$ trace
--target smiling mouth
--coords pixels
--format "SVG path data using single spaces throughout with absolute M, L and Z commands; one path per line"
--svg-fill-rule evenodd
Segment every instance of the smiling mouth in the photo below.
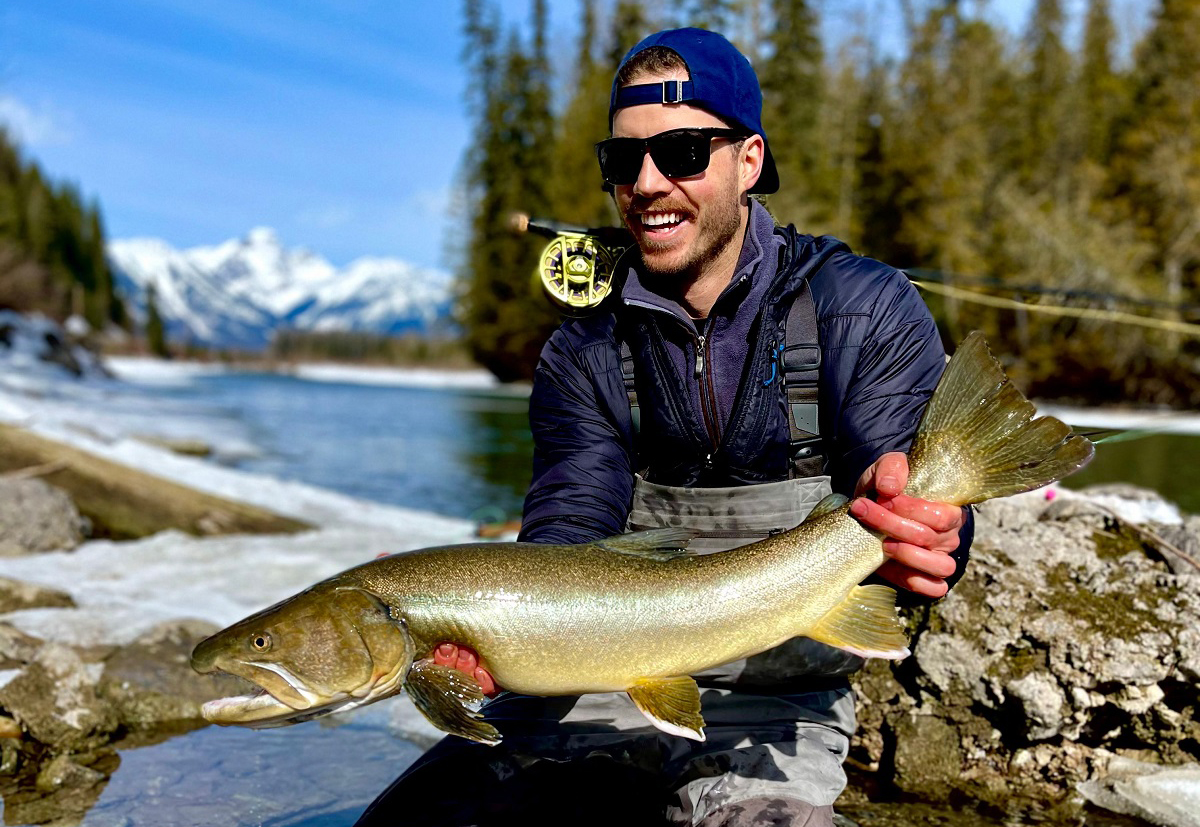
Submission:
M 636 215 L 641 230 L 650 237 L 659 237 L 669 235 L 686 222 L 687 216 L 684 212 L 676 210 L 644 212 Z

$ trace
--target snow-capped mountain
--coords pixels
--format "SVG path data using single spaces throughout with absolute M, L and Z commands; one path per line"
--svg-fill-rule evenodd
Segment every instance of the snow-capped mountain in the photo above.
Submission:
M 266 346 L 275 330 L 342 331 L 393 333 L 425 329 L 450 315 L 450 275 L 389 258 L 361 258 L 340 269 L 308 250 L 284 248 L 273 230 L 259 227 L 244 237 L 213 246 L 179 250 L 158 239 L 116 240 L 107 247 L 118 290 L 125 296 L 139 321 L 145 319 L 147 290 L 153 287 L 157 307 L 171 341 L 256 350 Z

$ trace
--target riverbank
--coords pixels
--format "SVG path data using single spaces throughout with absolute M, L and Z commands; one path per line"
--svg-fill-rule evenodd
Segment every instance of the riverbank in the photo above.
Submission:
M 139 783 L 157 806 L 217 816 L 192 823 L 301 823 L 303 812 L 344 812 L 344 824 L 434 735 L 404 696 L 363 710 L 353 721 L 364 744 L 408 743 L 364 790 L 324 784 L 305 755 L 337 755 L 350 764 L 364 759 L 323 724 L 253 734 L 206 730 L 153 746 L 185 763 L 203 753 L 196 740 L 216 739 L 252 766 L 194 767 L 217 799 L 236 788 L 255 802 L 252 813 L 234 802 L 215 809 L 201 790 L 188 802 L 166 802 L 151 788 L 164 781 L 142 759 L 123 761 L 129 749 L 199 727 L 198 704 L 224 691 L 188 669 L 187 656 L 196 639 L 336 572 L 386 553 L 471 539 L 475 523 L 384 505 L 174 452 L 143 437 L 148 426 L 178 439 L 202 432 L 220 457 L 254 452 L 252 435 L 159 397 L 107 380 L 6 371 L 0 373 L 0 420 L 206 492 L 308 522 L 313 529 L 290 535 L 195 536 L 167 530 L 133 541 L 89 540 L 75 548 L 0 559 L 0 577 L 11 577 L 27 600 L 0 613 L 0 782 L 7 823 L 34 823 L 56 806 L 67 812 L 104 812 L 111 823 L 156 824 L 151 811 L 135 804 Z M 854 781 L 839 805 L 866 827 L 906 799 L 948 812 L 974 801 L 975 824 L 1077 823 L 1086 806 L 1080 784 L 1106 785 L 1133 760 L 1182 766 L 1200 757 L 1200 643 L 1196 560 L 1200 542 L 1198 521 L 1150 492 L 1125 488 L 1074 492 L 1055 488 L 981 506 L 973 558 L 965 578 L 947 599 L 911 615 L 913 656 L 897 665 L 874 662 L 858 678 L 860 723 L 850 758 Z M 197 366 L 159 364 L 158 382 L 170 383 Z M 1175 777 L 1155 801 L 1197 788 Z M 139 814 L 115 821 L 121 807 Z M 104 798 L 120 787 L 121 804 Z

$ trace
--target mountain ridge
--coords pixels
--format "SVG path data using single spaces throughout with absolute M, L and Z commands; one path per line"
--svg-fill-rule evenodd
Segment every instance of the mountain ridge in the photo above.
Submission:
M 136 321 L 145 322 L 148 288 L 154 286 L 155 302 L 170 341 L 213 347 L 258 350 L 266 348 L 277 330 L 294 330 L 320 332 L 347 331 L 392 334 L 424 330 L 449 320 L 451 300 L 450 274 L 389 257 L 363 256 L 339 268 L 307 248 L 286 248 L 272 228 L 256 226 L 245 235 L 212 245 L 178 249 L 159 238 L 133 238 L 110 241 L 106 248 L 117 291 L 125 298 Z

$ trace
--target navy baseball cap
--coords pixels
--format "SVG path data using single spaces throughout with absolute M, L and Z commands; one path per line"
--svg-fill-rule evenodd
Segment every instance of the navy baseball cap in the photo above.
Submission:
M 672 80 L 621 87 L 615 77 L 610 98 L 609 120 L 610 130 L 617 109 L 646 104 L 688 104 L 701 108 L 763 137 L 765 148 L 765 158 L 762 173 L 750 193 L 772 193 L 778 191 L 779 179 L 775 163 L 761 122 L 762 96 L 757 76 L 749 61 L 721 34 L 697 28 L 682 28 L 659 32 L 644 39 L 631 49 L 622 60 L 617 73 L 638 53 L 652 46 L 661 46 L 676 52 L 687 67 L 689 81 Z

